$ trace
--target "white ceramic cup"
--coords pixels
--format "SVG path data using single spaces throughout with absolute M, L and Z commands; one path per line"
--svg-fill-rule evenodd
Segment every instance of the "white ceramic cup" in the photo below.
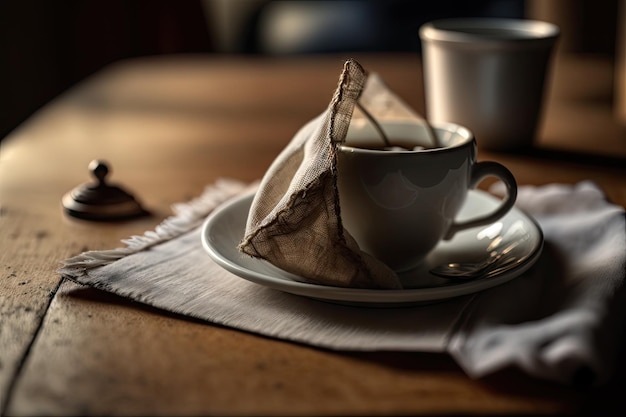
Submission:
M 419 30 L 421 40 L 427 117 L 432 122 L 452 122 L 465 126 L 473 132 L 480 148 L 499 150 L 510 150 L 531 146 L 538 128 L 544 96 L 545 79 L 552 51 L 560 29 L 551 23 L 529 20 L 484 18 L 435 20 L 425 24 Z
M 459 230 L 490 224 L 496 221 L 510 210 L 517 196 L 517 187 L 513 175 L 503 166 L 494 162 L 476 162 L 477 148 L 473 135 L 469 130 L 456 124 L 443 123 L 433 126 L 442 147 L 410 151 L 393 151 L 370 149 L 382 141 L 375 133 L 365 135 L 349 131 L 345 143 L 338 148 L 338 180 L 340 212 L 343 226 L 355 239 L 361 249 L 377 258 L 396 271 L 403 271 L 415 266 L 443 239 L 451 239 Z M 477 213 L 475 218 L 459 221 L 455 219 L 466 199 L 469 190 L 476 186 L 485 176 L 494 176 L 506 183 L 507 195 L 497 209 L 490 213 Z M 403 136 L 403 142 L 409 141 L 413 145 L 429 146 L 420 129 L 414 129 Z M 403 131 L 392 124 L 380 123 L 386 131 Z

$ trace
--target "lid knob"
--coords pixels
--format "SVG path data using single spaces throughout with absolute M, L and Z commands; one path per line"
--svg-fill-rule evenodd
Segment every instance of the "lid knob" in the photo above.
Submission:
M 109 168 L 106 162 L 99 160 L 92 160 L 89 165 L 88 168 L 94 177 L 98 180 L 98 184 L 102 186 L 105 184 L 105 179 L 109 172 Z

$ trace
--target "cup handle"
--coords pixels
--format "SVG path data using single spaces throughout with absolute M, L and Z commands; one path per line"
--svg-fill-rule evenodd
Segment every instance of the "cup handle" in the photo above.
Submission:
M 515 178 L 509 170 L 501 164 L 489 161 L 474 163 L 471 175 L 469 188 L 474 189 L 486 176 L 493 176 L 498 178 L 504 182 L 508 193 L 499 206 L 492 212 L 479 217 L 461 222 L 453 222 L 443 240 L 449 240 L 458 232 L 464 229 L 491 224 L 506 214 L 513 206 L 516 200 L 517 194 L 517 186 Z

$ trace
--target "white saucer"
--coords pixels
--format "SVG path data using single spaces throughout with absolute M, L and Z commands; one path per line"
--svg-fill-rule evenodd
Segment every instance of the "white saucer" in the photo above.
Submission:
M 540 255 L 543 245 L 543 236 L 541 230 L 534 220 L 519 210 L 514 208 L 498 222 L 488 226 L 459 232 L 452 240 L 440 243 L 428 256 L 421 265 L 410 271 L 399 274 L 406 289 L 398 290 L 382 290 L 345 288 L 305 283 L 303 278 L 275 267 L 268 262 L 242 254 L 237 247 L 243 236 L 250 206 L 253 198 L 252 194 L 231 200 L 214 211 L 205 222 L 202 232 L 202 244 L 214 261 L 227 270 L 242 278 L 258 284 L 293 294 L 344 304 L 374 306 L 398 306 L 406 304 L 416 304 L 439 301 L 476 292 L 502 284 L 520 275 L 533 265 Z M 453 281 L 438 277 L 429 272 L 431 268 L 442 263 L 477 260 L 485 257 L 494 238 L 500 232 L 508 231 L 515 231 L 514 238 L 519 242 L 514 249 L 517 260 L 512 268 L 488 277 L 465 282 Z M 492 210 L 498 203 L 497 199 L 483 191 L 471 190 L 458 219 L 471 217 Z

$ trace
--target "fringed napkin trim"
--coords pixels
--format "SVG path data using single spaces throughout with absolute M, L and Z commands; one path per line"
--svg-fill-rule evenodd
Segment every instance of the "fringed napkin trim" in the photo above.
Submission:
M 108 250 L 94 251 L 87 251 L 61 262 L 63 266 L 57 272 L 65 276 L 71 276 L 77 273 L 82 274 L 88 270 L 107 265 L 125 257 L 142 251 L 151 247 L 178 237 L 198 227 L 215 208 L 230 198 L 242 192 L 247 188 L 253 189 L 255 186 L 231 179 L 220 179 L 211 186 L 207 186 L 200 196 L 188 202 L 173 204 L 172 209 L 174 215 L 167 218 L 152 231 L 147 231 L 142 236 L 136 235 L 122 241 L 126 246 Z

